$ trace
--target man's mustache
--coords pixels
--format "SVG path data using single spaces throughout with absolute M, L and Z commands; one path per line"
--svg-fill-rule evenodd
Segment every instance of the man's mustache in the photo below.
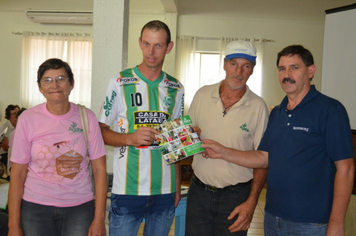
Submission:
M 289 78 L 284 78 L 282 81 L 282 83 L 288 82 L 294 84 L 296 83 L 296 81 L 288 77 Z

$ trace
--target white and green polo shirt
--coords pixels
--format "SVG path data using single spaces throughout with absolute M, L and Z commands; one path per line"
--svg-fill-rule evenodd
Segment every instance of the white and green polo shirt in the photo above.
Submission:
M 142 126 L 151 127 L 169 120 L 175 119 L 183 115 L 184 91 L 183 85 L 177 80 L 166 73 L 162 72 L 160 77 L 152 82 L 145 78 L 140 72 L 136 66 L 135 68 L 122 71 L 110 80 L 105 99 L 99 115 L 99 121 L 110 126 L 114 124 L 114 131 L 121 133 L 132 133 Z M 130 195 L 154 195 L 171 193 L 176 191 L 176 182 L 174 165 L 167 165 L 164 160 L 158 145 L 154 144 L 150 146 L 138 147 L 128 146 L 116 147 L 114 151 L 114 164 L 113 168 L 114 174 L 112 193 Z

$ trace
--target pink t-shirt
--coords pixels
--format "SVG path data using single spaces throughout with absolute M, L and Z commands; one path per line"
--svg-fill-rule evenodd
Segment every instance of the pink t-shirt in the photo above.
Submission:
M 71 103 L 71 107 L 68 113 L 59 116 L 49 113 L 46 107 L 46 103 L 43 103 L 27 110 L 20 116 L 17 124 L 11 154 L 11 162 L 21 164 L 28 164 L 28 171 L 24 189 L 23 199 L 30 202 L 45 205 L 61 207 L 67 207 L 79 205 L 89 201 L 93 199 L 92 185 L 87 167 L 88 163 L 86 156 L 86 146 L 83 134 L 79 111 L 77 105 Z M 107 154 L 96 116 L 91 110 L 87 109 L 89 128 L 88 140 L 89 144 L 89 155 L 91 160 L 99 158 Z

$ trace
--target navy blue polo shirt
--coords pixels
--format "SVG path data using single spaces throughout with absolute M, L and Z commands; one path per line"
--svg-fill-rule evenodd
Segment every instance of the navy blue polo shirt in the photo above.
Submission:
M 257 150 L 267 151 L 269 155 L 269 168 L 267 180 L 266 212 L 285 219 L 297 222 L 318 223 L 327 223 L 330 215 L 333 197 L 334 180 L 336 169 L 334 162 L 342 159 L 353 158 L 353 151 L 351 130 L 347 113 L 343 105 L 335 99 L 326 96 L 317 91 L 313 84 L 310 90 L 300 103 L 292 110 L 287 110 L 288 98 L 284 98 L 281 104 L 273 109 L 270 115 L 268 126 Z

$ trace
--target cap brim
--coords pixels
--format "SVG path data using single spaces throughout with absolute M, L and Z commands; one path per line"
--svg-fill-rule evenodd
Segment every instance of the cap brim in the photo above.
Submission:
M 243 58 L 255 63 L 256 59 L 256 56 L 253 56 L 245 54 L 239 53 L 234 53 L 236 54 L 231 54 L 226 56 L 226 60 L 229 60 L 235 58 Z

